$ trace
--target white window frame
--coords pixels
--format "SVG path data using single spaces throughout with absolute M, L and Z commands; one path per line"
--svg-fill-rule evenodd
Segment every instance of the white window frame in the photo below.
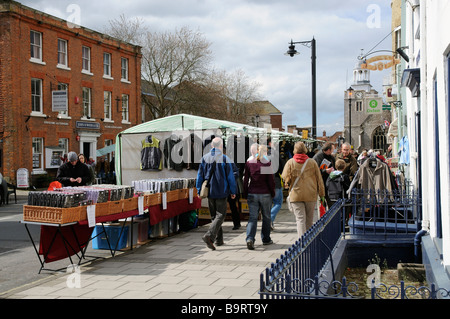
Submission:
M 109 53 L 104 52 L 103 57 L 103 77 L 109 79 L 113 79 L 111 75 L 112 75 L 111 70 L 112 55 Z
M 91 48 L 87 46 L 82 46 L 82 73 L 93 75 L 91 72 Z
M 43 83 L 42 79 L 36 78 L 31 78 L 31 114 L 34 115 L 42 115 L 43 113 L 43 104 L 42 91 Z M 35 86 L 34 83 L 39 83 L 39 87 L 38 90 L 35 90 Z M 39 109 L 35 108 L 35 102 L 39 102 Z
M 45 62 L 43 62 L 42 55 L 42 49 L 43 37 L 41 32 L 33 30 L 30 30 L 30 60 L 28 61 L 45 65 Z M 35 41 L 38 39 L 40 41 Z
M 43 138 L 39 137 L 33 137 L 32 140 L 32 165 L 33 171 L 42 171 L 44 166 L 44 157 L 43 159 L 44 154 L 43 149 L 44 151 L 44 143 Z M 35 162 L 37 158 L 39 165 L 35 166 Z
M 70 119 L 69 115 L 68 110 L 66 111 L 59 111 L 57 117 L 59 118 Z M 67 91 L 67 99 L 68 97 L 68 84 L 64 83 L 58 83 L 57 90 L 63 90 Z
M 122 123 L 126 123 L 126 124 L 130 123 L 129 120 L 129 95 L 125 94 L 122 94 Z
M 122 56 L 121 61 L 121 81 L 126 83 L 130 83 L 129 80 L 129 61 L 127 58 L 123 58 Z
M 59 138 L 58 141 L 58 146 L 59 148 L 63 148 L 64 150 L 64 154 L 68 154 L 69 139 L 67 138 Z
M 68 66 L 68 41 L 64 39 L 58 38 L 57 41 L 57 58 L 58 62 L 57 67 L 62 69 L 71 70 Z
M 82 118 L 85 119 L 90 119 L 92 115 L 92 92 L 91 88 L 87 87 L 83 87 L 82 90 L 82 97 L 83 109 L 83 113 Z M 87 94 L 87 95 L 85 94 L 86 92 Z
M 104 91 L 104 121 L 107 122 L 112 122 L 112 109 L 111 105 L 112 99 L 112 92 L 110 91 Z

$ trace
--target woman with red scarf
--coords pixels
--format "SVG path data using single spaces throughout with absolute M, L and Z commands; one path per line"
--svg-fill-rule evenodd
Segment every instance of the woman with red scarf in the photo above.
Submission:
M 313 224 L 316 204 L 319 196 L 322 200 L 325 195 L 325 190 L 321 174 L 317 163 L 306 155 L 307 149 L 303 142 L 297 142 L 294 147 L 294 157 L 287 162 L 283 170 L 282 177 L 285 182 L 285 187 L 289 185 L 289 192 L 290 208 L 296 218 L 298 236 L 301 237 Z

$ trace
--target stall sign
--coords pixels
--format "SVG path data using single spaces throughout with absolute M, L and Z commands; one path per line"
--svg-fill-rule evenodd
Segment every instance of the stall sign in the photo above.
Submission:
M 28 188 L 29 186 L 29 174 L 28 169 L 24 168 L 19 168 L 16 173 L 17 187 L 18 188 Z
M 378 70 L 381 71 L 385 69 L 388 69 L 400 63 L 401 61 L 393 56 L 385 55 L 379 55 L 381 56 L 377 56 L 367 59 L 361 66 L 362 69 L 366 69 L 374 71 Z

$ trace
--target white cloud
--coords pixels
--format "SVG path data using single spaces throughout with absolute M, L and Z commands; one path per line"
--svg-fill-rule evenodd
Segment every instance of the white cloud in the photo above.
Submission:
M 242 69 L 249 78 L 261 84 L 261 94 L 284 113 L 284 125 L 293 124 L 300 126 L 311 125 L 311 49 L 299 45 L 295 47 L 301 54 L 292 58 L 284 55 L 288 48 L 288 41 L 309 41 L 314 36 L 317 42 L 317 131 L 319 136 L 324 128 L 329 135 L 343 128 L 343 117 L 344 109 L 343 92 L 351 84 L 353 68 L 361 49 L 369 50 L 391 32 L 390 0 L 335 0 L 309 1 L 275 0 L 179 0 L 173 1 L 151 0 L 112 0 L 108 1 L 66 0 L 22 0 L 23 4 L 67 20 L 70 13 L 66 11 L 69 4 L 78 4 L 81 10 L 81 25 L 101 32 L 108 24 L 108 20 L 117 18 L 122 13 L 129 17 L 138 16 L 145 20 L 149 29 L 170 30 L 183 26 L 199 29 L 211 43 L 216 68 L 228 70 Z M 374 4 L 380 9 L 380 24 L 374 28 L 366 22 L 373 12 L 368 10 L 369 6 Z M 381 78 L 387 74 L 372 72 L 372 86 L 381 93 Z M 391 49 L 391 42 L 389 37 L 377 49 Z

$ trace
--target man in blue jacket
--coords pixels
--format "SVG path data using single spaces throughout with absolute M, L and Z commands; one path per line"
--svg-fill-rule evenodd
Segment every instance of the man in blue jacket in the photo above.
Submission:
M 222 224 L 226 216 L 227 198 L 230 194 L 234 200 L 237 190 L 235 178 L 233 172 L 232 160 L 227 156 L 223 154 L 223 140 L 219 137 L 215 137 L 211 143 L 212 148 L 209 153 L 204 155 L 198 171 L 196 186 L 199 195 L 203 181 L 210 178 L 209 187 L 208 204 L 212 222 L 207 232 L 202 238 L 208 248 L 215 250 L 214 240 L 218 246 L 223 245 L 223 237 Z

